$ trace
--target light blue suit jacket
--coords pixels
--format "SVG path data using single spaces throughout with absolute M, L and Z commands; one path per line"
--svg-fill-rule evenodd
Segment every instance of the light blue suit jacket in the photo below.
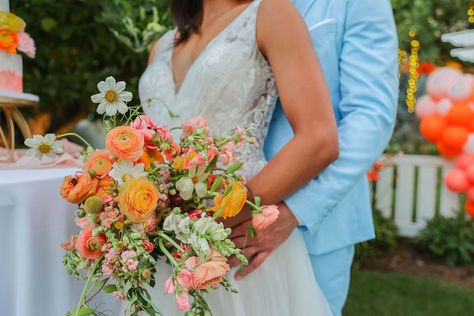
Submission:
M 381 155 L 391 136 L 395 122 L 398 91 L 398 65 L 397 50 L 398 44 L 392 10 L 389 0 L 294 0 L 294 4 L 305 18 L 329 88 L 338 125 L 340 153 L 339 158 L 316 178 L 296 193 L 284 200 L 300 222 L 310 255 L 324 254 L 343 247 L 374 238 L 374 232 L 369 194 L 369 189 L 365 174 L 377 158 Z M 266 157 L 270 159 L 292 138 L 293 132 L 278 102 L 265 144 Z

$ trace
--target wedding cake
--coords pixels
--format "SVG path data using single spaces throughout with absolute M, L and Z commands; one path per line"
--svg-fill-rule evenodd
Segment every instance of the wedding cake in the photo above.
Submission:
M 24 32 L 26 24 L 22 19 L 9 12 L 9 5 L 8 0 L 0 0 L 0 93 L 23 93 L 23 72 L 22 57 L 19 52 L 23 53 L 32 59 L 35 55 L 36 49 L 34 42 L 28 34 Z

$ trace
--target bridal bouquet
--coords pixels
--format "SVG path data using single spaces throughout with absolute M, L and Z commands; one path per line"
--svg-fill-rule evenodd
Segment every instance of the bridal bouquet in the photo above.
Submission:
M 96 315 L 96 311 L 90 307 L 92 298 L 101 291 L 112 294 L 116 299 L 128 301 L 129 314 L 136 315 L 142 311 L 150 315 L 160 314 L 146 288 L 155 286 L 155 274 L 160 268 L 158 261 L 167 262 L 171 267 L 171 274 L 163 286 L 166 293 L 175 294 L 177 306 L 191 315 L 210 315 L 210 310 L 202 294 L 221 285 L 230 292 L 234 291 L 225 275 L 230 269 L 227 259 L 234 254 L 244 265 L 248 261 L 228 237 L 232 231 L 216 220 L 236 216 L 247 204 L 253 216 L 253 224 L 256 229 L 268 226 L 279 215 L 275 206 L 262 207 L 258 197 L 249 202 L 243 178 L 237 173 L 243 164 L 235 160 L 235 149 L 246 142 L 250 143 L 254 140 L 247 130 L 237 129 L 232 135 L 210 136 L 207 120 L 199 117 L 189 120 L 179 127 L 182 131 L 179 141 L 174 139 L 170 128 L 158 125 L 141 113 L 140 106 L 128 107 L 126 103 L 132 100 L 132 94 L 124 90 L 125 84 L 110 77 L 98 84 L 100 93 L 91 97 L 99 105 L 97 111 L 104 114 L 104 125 L 108 130 L 105 150 L 94 150 L 89 145 L 85 152 L 83 169 L 74 175 L 65 177 L 59 193 L 69 202 L 78 205 L 75 221 L 81 231 L 62 244 L 66 252 L 63 262 L 71 275 L 85 278 L 85 285 L 77 307 L 67 315 Z M 39 156 L 60 154 L 62 150 L 56 135 L 50 134 L 45 136 L 36 135 L 24 142 L 31 148 L 29 153 Z

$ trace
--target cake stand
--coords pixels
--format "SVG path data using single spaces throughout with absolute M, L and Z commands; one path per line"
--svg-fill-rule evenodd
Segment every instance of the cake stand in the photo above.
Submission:
M 18 126 L 25 139 L 31 137 L 32 135 L 30 127 L 27 121 L 21 113 L 19 108 L 32 107 L 37 107 L 39 103 L 39 97 L 35 95 L 24 93 L 4 92 L 0 92 L 0 111 L 2 111 L 5 116 L 8 133 L 4 131 L 4 130 L 0 124 L 0 140 L 8 151 L 8 157 L 6 162 L 15 162 L 15 124 Z

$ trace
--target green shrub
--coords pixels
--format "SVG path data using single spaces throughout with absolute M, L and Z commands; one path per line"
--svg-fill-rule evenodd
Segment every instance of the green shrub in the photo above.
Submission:
M 457 216 L 453 218 L 449 218 L 438 216 L 429 221 L 425 229 L 421 231 L 419 236 L 414 240 L 416 245 L 422 250 L 428 252 L 436 257 L 443 259 L 448 265 L 460 265 L 473 263 L 474 255 L 474 223 L 472 219 L 467 218 L 464 212 L 459 212 Z

